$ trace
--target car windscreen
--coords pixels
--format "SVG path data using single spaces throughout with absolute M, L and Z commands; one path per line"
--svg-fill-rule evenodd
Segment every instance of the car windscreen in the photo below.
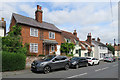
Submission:
M 85 58 L 88 59 L 92 59 L 90 58 Z
M 48 61 L 52 60 L 55 56 L 51 55 L 47 56 L 44 56 L 46 57 L 42 60 Z
M 75 61 L 79 59 L 77 57 L 73 57 L 72 59 L 71 57 L 71 60 L 75 60 Z

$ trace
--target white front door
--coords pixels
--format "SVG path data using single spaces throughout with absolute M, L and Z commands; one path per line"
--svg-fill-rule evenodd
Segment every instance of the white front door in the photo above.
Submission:
M 60 45 L 57 45 L 57 50 L 56 55 L 60 55 Z

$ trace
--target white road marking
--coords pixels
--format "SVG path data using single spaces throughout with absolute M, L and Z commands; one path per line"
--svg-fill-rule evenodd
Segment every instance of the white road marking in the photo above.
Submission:
M 110 67 L 106 67 L 104 68 L 95 70 L 95 72 L 97 72 L 101 70 L 104 70 Z
M 104 70 L 110 67 L 106 67 L 101 69 Z
M 66 77 L 68 78 L 72 78 L 84 75 L 88 74 L 86 73 L 82 73 L 84 74 L 75 75 L 70 77 Z
M 94 71 L 96 72 L 101 70 L 102 69 L 98 69 L 96 70 Z

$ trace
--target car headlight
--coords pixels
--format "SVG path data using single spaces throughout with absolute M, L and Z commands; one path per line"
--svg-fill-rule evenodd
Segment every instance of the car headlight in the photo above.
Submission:
M 44 64 L 45 63 L 41 63 L 40 66 L 43 66 Z
M 78 62 L 75 61 L 71 64 L 76 64 Z

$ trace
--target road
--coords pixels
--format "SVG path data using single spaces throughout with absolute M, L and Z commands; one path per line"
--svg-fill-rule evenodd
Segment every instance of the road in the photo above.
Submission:
M 78 69 L 70 69 L 66 71 L 64 70 L 59 70 L 53 71 L 47 74 L 39 73 L 41 72 L 37 73 L 34 73 L 29 70 L 28 71 L 27 73 L 15 75 L 9 76 L 3 76 L 3 78 L 61 78 L 65 79 L 78 78 L 118 78 L 118 62 L 109 63 L 103 62 L 102 61 L 99 65 L 84 67 L 82 67 Z

